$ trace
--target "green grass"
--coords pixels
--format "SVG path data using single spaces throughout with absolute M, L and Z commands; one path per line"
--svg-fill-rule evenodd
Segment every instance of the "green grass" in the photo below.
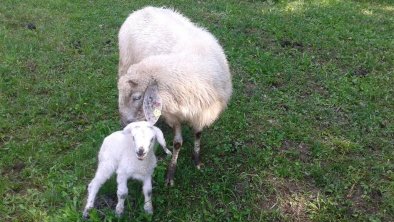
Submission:
M 155 212 L 152 217 L 143 213 L 143 197 L 139 182 L 130 181 L 125 216 L 119 220 L 190 221 L 389 221 L 394 217 L 394 80 L 394 3 L 390 1 L 335 0 L 287 1 L 178 1 L 157 1 L 156 6 L 166 5 L 176 8 L 197 23 L 207 27 L 220 41 L 224 47 L 232 69 L 234 88 L 231 104 L 218 121 L 203 133 L 202 159 L 205 165 L 201 171 L 196 170 L 191 162 L 192 134 L 188 128 L 184 128 L 185 143 L 180 155 L 175 188 L 164 187 L 164 177 L 168 160 L 161 161 L 155 172 L 153 198 Z M 0 221 L 79 221 L 86 197 L 86 186 L 92 178 L 97 164 L 97 153 L 103 138 L 111 132 L 119 129 L 116 82 L 118 57 L 117 46 L 117 32 L 128 13 L 150 3 L 147 1 L 21 1 L 3 0 L 0 6 Z M 115 221 L 116 182 L 112 179 L 102 187 L 97 200 L 97 209 L 91 213 L 91 221 Z M 168 142 L 172 141 L 172 131 L 162 124 Z M 28 30 L 27 23 L 35 23 L 36 29 Z

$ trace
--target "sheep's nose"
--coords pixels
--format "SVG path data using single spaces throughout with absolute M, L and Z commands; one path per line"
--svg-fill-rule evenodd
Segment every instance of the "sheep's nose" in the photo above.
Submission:
M 123 121 L 121 121 L 122 128 L 123 127 L 124 127 L 131 123 L 132 122 L 134 121 L 130 119 L 127 120 Z
M 126 122 L 126 124 L 131 124 L 129 123 L 135 122 L 135 119 L 127 119 Z
M 122 117 L 120 122 L 122 127 L 124 127 L 131 123 L 136 121 L 136 119 L 134 118 L 124 118 Z

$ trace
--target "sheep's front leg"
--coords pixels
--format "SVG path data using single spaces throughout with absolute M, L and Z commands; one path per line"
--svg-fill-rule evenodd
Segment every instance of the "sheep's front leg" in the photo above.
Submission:
M 173 153 L 171 161 L 167 171 L 166 181 L 166 185 L 174 186 L 174 176 L 176 168 L 178 155 L 183 142 L 182 136 L 181 133 L 181 125 L 179 124 L 174 126 L 175 135 L 173 143 L 174 145 Z
M 118 174 L 117 179 L 117 185 L 118 183 L 117 192 L 118 202 L 116 206 L 116 214 L 118 217 L 122 215 L 124 211 L 124 203 L 128 193 L 127 182 L 127 176 L 123 174 Z
M 151 214 L 153 213 L 152 198 L 152 181 L 151 176 L 144 181 L 143 182 L 143 192 L 145 201 L 144 202 L 144 209 L 146 213 Z
M 200 159 L 200 143 L 202 131 L 200 130 L 195 130 L 195 137 L 194 148 L 193 157 L 194 163 L 197 168 L 197 169 L 201 169 L 201 164 L 202 166 Z
M 114 170 L 110 167 L 106 167 L 106 164 L 99 164 L 99 166 L 95 176 L 88 186 L 88 196 L 87 203 L 83 212 L 83 217 L 88 219 L 89 215 L 89 211 L 94 205 L 95 198 L 99 190 L 99 189 L 105 181 L 107 181 L 112 174 Z

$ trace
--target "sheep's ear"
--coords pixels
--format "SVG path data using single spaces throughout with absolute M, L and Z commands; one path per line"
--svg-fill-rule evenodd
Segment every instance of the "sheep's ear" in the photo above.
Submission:
M 157 127 L 153 126 L 153 130 L 154 129 L 157 141 L 162 147 L 164 151 L 165 151 L 167 155 L 172 155 L 171 151 L 167 149 L 166 144 L 162 131 Z
M 133 88 L 138 86 L 138 83 L 134 80 L 130 79 L 126 81 L 128 82 L 127 83 Z
M 124 81 L 128 83 L 131 87 L 137 87 L 139 82 L 138 81 L 139 79 L 134 67 L 133 66 L 129 67 L 129 68 L 124 76 L 122 76 L 120 77 L 125 79 Z
M 158 86 L 156 82 L 154 82 L 154 83 L 148 86 L 145 92 L 143 104 L 143 109 L 146 120 L 153 125 L 156 123 L 161 115 L 162 107 L 162 101 L 158 93 Z

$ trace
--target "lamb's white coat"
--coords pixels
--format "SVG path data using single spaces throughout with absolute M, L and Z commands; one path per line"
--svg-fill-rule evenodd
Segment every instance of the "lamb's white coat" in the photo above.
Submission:
M 144 119 L 141 97 L 149 85 L 153 82 L 157 83 L 159 97 L 162 99 L 162 115 L 167 123 L 175 129 L 174 143 L 182 144 L 181 123 L 185 122 L 192 126 L 196 133 L 201 132 L 204 127 L 210 126 L 227 106 L 232 93 L 232 82 L 228 63 L 223 50 L 215 37 L 203 28 L 193 24 L 190 20 L 174 10 L 164 8 L 146 7 L 130 14 L 121 27 L 119 33 L 119 71 L 118 75 L 119 103 L 119 109 L 121 121 L 124 125 L 130 122 Z M 196 136 L 195 147 L 195 155 L 199 156 L 200 139 Z M 174 150 L 173 160 L 171 165 L 175 166 L 178 152 Z
M 105 138 L 99 152 L 99 162 L 97 171 L 94 178 L 88 186 L 88 197 L 86 206 L 84 212 L 84 217 L 88 217 L 88 211 L 93 207 L 96 194 L 103 183 L 110 178 L 115 171 L 117 175 L 118 191 L 117 189 L 118 203 L 115 210 L 118 215 L 123 213 L 125 198 L 128 192 L 127 185 L 127 179 L 132 178 L 143 182 L 143 191 L 145 199 L 144 209 L 149 213 L 154 212 L 151 201 L 152 183 L 152 175 L 157 162 L 153 148 L 155 138 L 167 154 L 172 154 L 166 147 L 166 144 L 162 133 L 160 129 L 151 125 L 146 121 L 132 123 L 126 126 L 123 131 L 118 131 L 113 133 Z M 143 155 L 137 155 L 138 152 Z

